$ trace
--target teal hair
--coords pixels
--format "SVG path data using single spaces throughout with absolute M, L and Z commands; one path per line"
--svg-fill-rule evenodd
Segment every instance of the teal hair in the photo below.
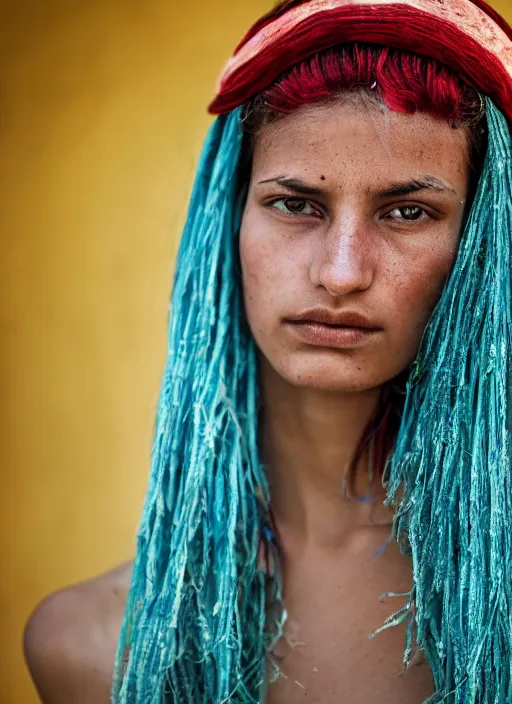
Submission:
M 255 349 L 244 315 L 237 240 L 244 201 L 237 181 L 242 138 L 239 109 L 227 117 L 219 117 L 210 129 L 199 165 L 177 263 L 169 330 L 168 355 L 159 402 L 152 454 L 150 480 L 138 537 L 137 553 L 116 665 L 112 701 L 121 704 L 260 702 L 265 685 L 265 653 L 279 633 L 282 616 L 277 610 L 274 627 L 266 628 L 266 600 L 272 591 L 279 602 L 279 577 L 268 578 L 256 568 L 261 530 L 268 521 L 269 492 L 266 477 L 258 457 L 257 382 Z
M 139 531 L 136 561 L 118 651 L 112 693 L 113 704 L 255 704 L 264 701 L 267 679 L 266 655 L 281 633 L 285 617 L 279 573 L 267 576 L 257 569 L 259 540 L 267 538 L 269 487 L 258 454 L 258 395 L 255 347 L 244 316 L 237 237 L 244 203 L 238 182 L 242 137 L 239 110 L 217 119 L 209 132 L 199 166 L 177 264 L 169 332 L 168 356 L 158 408 L 148 491 Z M 512 232 L 512 144 L 504 116 L 488 101 L 489 144 L 481 179 L 451 276 L 429 324 L 408 383 L 406 402 L 395 449 L 386 478 L 390 502 L 397 507 L 394 534 L 412 557 L 413 585 L 408 606 L 389 622 L 410 618 L 406 661 L 414 638 L 425 652 L 433 671 L 437 693 L 433 699 L 458 704 L 504 704 L 512 700 L 512 601 L 511 546 L 512 518 L 509 379 L 511 319 L 510 280 L 510 240 Z
M 512 143 L 506 120 L 491 102 L 487 101 L 488 149 L 475 200 L 460 243 L 456 263 L 426 330 L 409 379 L 405 406 L 387 483 L 390 503 L 396 504 L 395 534 L 404 551 L 412 556 L 413 583 L 408 612 L 412 616 L 409 631 L 409 647 L 415 637 L 432 667 L 437 693 L 432 700 L 461 704 L 506 704 L 512 701 L 512 482 L 510 385 L 511 381 L 511 332 Z M 395 622 L 408 614 L 405 610 L 390 620 Z

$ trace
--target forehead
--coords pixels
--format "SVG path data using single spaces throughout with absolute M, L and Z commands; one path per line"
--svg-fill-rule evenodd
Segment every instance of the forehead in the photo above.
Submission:
M 300 175 L 318 179 L 320 174 L 333 185 L 364 181 L 366 187 L 380 187 L 386 180 L 413 177 L 426 173 L 450 180 L 465 179 L 468 171 L 468 137 L 465 129 L 452 129 L 448 123 L 423 113 L 411 115 L 395 112 L 379 106 L 356 103 L 351 101 L 304 107 L 262 128 L 255 142 L 253 169 L 253 175 L 263 178 L 278 174 Z

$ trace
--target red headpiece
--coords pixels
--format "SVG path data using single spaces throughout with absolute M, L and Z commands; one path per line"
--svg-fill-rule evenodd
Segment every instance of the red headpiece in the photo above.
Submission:
M 512 122 L 512 28 L 482 0 L 307 0 L 298 4 L 293 2 L 270 13 L 254 25 L 236 49 L 220 77 L 217 96 L 208 109 L 213 114 L 228 113 L 270 85 L 282 72 L 314 53 L 342 43 L 359 42 L 383 45 L 429 56 L 450 67 L 482 93 L 491 96 Z

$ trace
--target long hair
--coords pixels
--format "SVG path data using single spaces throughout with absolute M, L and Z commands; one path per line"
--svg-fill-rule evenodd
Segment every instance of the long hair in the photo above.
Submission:
M 258 453 L 258 387 L 254 344 L 244 314 L 237 242 L 245 193 L 239 182 L 243 153 L 243 129 L 262 107 L 266 118 L 284 111 L 293 96 L 294 107 L 352 89 L 375 94 L 393 110 L 432 112 L 458 126 L 470 125 L 480 150 L 482 104 L 457 77 L 431 60 L 381 48 L 345 47 L 306 60 L 278 80 L 248 109 L 218 118 L 210 130 L 200 162 L 177 264 L 169 329 L 168 357 L 158 408 L 147 497 L 140 526 L 134 572 L 118 652 L 112 697 L 115 704 L 210 704 L 224 702 L 251 704 L 264 701 L 269 678 L 267 656 L 281 635 L 286 618 L 279 570 L 258 570 L 261 546 L 276 554 L 269 523 L 269 486 Z M 511 516 L 508 390 L 510 323 L 511 144 L 507 125 L 499 112 L 488 103 L 488 152 L 454 269 L 428 327 L 409 381 L 406 401 L 391 462 L 383 478 L 396 511 L 395 534 L 413 559 L 413 583 L 409 603 L 389 624 L 409 619 L 406 661 L 414 638 L 425 652 L 434 671 L 437 694 L 459 704 L 508 701 L 511 694 L 510 592 L 508 520 Z

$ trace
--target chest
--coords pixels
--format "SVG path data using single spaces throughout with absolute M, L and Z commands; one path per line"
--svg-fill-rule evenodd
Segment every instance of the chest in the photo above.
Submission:
M 406 598 L 392 597 L 382 601 L 378 598 L 385 592 L 408 592 L 411 584 L 411 568 L 409 560 L 400 555 L 397 546 L 390 546 L 380 558 L 356 550 L 340 559 L 339 555 L 319 561 L 313 558 L 286 565 L 283 572 L 285 605 L 288 612 L 286 638 L 276 648 L 276 658 L 283 676 L 269 686 L 266 704 L 295 704 L 302 701 L 311 704 L 422 704 L 433 692 L 432 678 L 427 662 L 411 666 L 406 672 L 402 663 L 405 646 L 406 624 L 391 628 L 370 639 L 368 635 L 383 625 L 385 619 L 405 604 Z

